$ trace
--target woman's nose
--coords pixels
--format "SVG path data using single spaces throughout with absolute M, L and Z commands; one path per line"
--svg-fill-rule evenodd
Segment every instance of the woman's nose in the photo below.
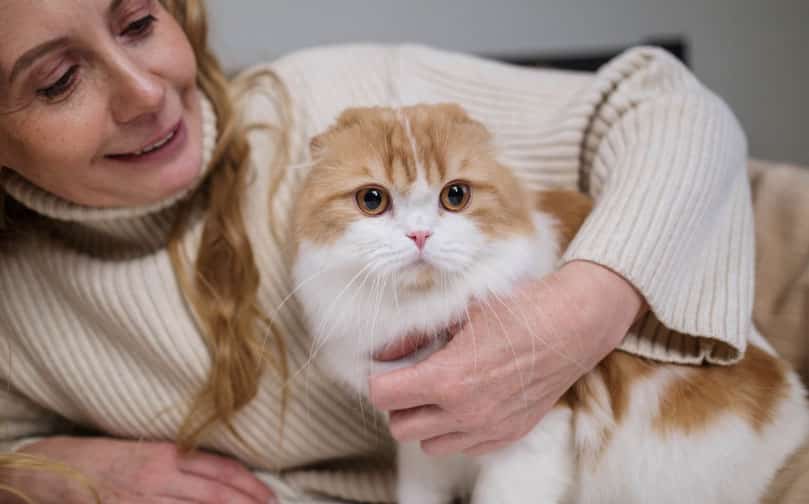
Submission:
M 140 66 L 134 61 L 125 61 L 115 65 L 113 84 L 112 112 L 116 121 L 123 124 L 135 122 L 143 118 L 157 115 L 163 107 L 166 93 L 165 83 L 159 76 Z

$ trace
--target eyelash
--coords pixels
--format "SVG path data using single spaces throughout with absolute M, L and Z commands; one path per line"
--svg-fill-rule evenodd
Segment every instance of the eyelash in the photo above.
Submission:
M 76 75 L 79 69 L 79 65 L 73 65 L 55 82 L 47 87 L 41 88 L 36 91 L 37 95 L 42 97 L 49 101 L 54 101 L 69 91 L 73 86 L 76 80 Z M 155 16 L 150 14 L 131 23 L 121 32 L 120 36 L 125 36 L 144 37 L 151 33 L 152 28 L 157 21 Z
M 75 80 L 75 76 L 78 70 L 78 65 L 73 65 L 54 83 L 48 87 L 36 90 L 38 95 L 48 100 L 55 100 L 71 89 Z
M 150 14 L 131 23 L 125 28 L 121 34 L 123 36 L 143 36 L 148 34 L 151 30 L 154 24 L 158 21 L 156 17 Z

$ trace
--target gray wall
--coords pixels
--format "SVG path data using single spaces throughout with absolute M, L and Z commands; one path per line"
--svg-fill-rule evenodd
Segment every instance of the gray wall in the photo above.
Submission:
M 693 69 L 699 78 L 728 101 L 749 134 L 751 155 L 776 160 L 788 160 L 809 164 L 809 0 L 575 0 L 558 1 L 542 0 L 339 0 L 208 0 L 215 47 L 229 70 L 269 59 L 299 48 L 326 43 L 357 41 L 414 41 L 451 49 L 488 54 L 515 52 L 541 52 L 629 45 L 652 35 L 683 34 L 691 44 Z

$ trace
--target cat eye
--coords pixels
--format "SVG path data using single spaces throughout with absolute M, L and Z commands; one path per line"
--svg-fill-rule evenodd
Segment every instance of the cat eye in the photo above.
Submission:
M 390 207 L 390 199 L 386 190 L 377 186 L 370 186 L 360 189 L 356 194 L 356 201 L 361 211 L 367 215 L 372 216 L 378 216 L 385 212 Z
M 440 197 L 441 204 L 447 211 L 458 212 L 464 209 L 468 204 L 471 194 L 471 190 L 468 184 L 460 182 L 452 182 L 446 185 L 442 191 Z

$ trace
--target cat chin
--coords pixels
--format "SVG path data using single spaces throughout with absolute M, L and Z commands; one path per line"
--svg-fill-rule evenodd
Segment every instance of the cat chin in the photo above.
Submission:
M 419 260 L 401 270 L 397 276 L 398 282 L 398 286 L 401 292 L 406 295 L 411 293 L 416 294 L 422 293 L 426 290 L 434 288 L 438 284 L 437 280 L 440 274 L 433 265 L 421 260 Z

